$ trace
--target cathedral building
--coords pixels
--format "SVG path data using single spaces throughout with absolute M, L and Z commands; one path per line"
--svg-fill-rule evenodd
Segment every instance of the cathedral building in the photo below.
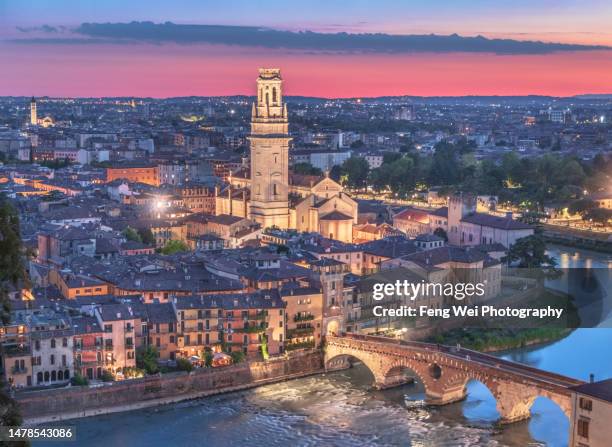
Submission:
M 309 232 L 317 232 L 326 237 L 352 243 L 352 228 L 357 222 L 357 203 L 345 193 L 342 186 L 327 176 L 312 176 L 292 174 L 289 170 L 289 147 L 291 139 L 289 135 L 287 107 L 283 100 L 282 80 L 279 68 L 261 68 L 257 80 L 257 98 L 252 107 L 251 132 L 248 138 L 250 145 L 250 169 L 237 171 L 228 178 L 228 185 L 216 191 L 216 215 L 227 214 L 248 218 L 260 224 L 263 228 L 274 227 Z

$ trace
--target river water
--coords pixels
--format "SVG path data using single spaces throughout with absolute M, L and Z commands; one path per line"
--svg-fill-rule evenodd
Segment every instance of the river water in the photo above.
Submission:
M 424 393 L 419 383 L 383 391 L 372 391 L 373 377 L 363 365 L 356 365 L 353 369 L 265 386 L 251 390 L 150 409 L 75 420 L 77 442 L 70 445 L 97 446 L 188 446 L 227 447 L 235 445 L 264 446 L 428 446 L 567 446 L 569 421 L 556 404 L 543 398 L 535 400 L 530 420 L 502 427 L 496 424 L 498 416 L 493 397 L 485 386 L 478 382 L 469 382 L 467 400 L 442 407 L 428 407 L 423 403 Z M 576 330 L 564 339 L 550 344 L 499 354 L 505 358 L 585 380 L 591 372 L 600 380 L 612 376 L 612 330 L 603 328 Z M 610 259 L 604 255 L 580 252 L 577 260 L 574 255 L 577 250 L 556 247 L 554 256 L 582 267 L 587 262 L 608 268 Z

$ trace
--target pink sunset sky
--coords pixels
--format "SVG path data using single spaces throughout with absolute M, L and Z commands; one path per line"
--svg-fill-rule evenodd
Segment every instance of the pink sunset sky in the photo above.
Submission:
M 234 35 L 221 42 L 200 41 L 180 42 L 155 36 L 135 39 L 120 35 L 84 35 L 74 31 L 82 23 L 126 23 L 132 20 L 148 20 L 162 24 L 162 17 L 175 22 L 267 27 L 277 30 L 313 30 L 322 34 L 346 31 L 350 33 L 425 34 L 472 36 L 481 35 L 490 39 L 505 38 L 575 44 L 612 46 L 612 37 L 606 27 L 612 9 L 601 2 L 549 2 L 543 2 L 528 15 L 514 13 L 510 2 L 501 1 L 496 12 L 485 2 L 473 1 L 467 11 L 437 13 L 424 2 L 412 2 L 417 9 L 409 10 L 396 2 L 380 2 L 389 9 L 387 17 L 380 10 L 371 11 L 359 1 L 355 12 L 345 14 L 337 4 L 327 14 L 304 12 L 303 22 L 282 19 L 290 12 L 275 12 L 273 17 L 248 12 L 249 3 L 242 3 L 242 14 L 234 14 L 218 6 L 207 14 L 207 21 L 197 14 L 189 21 L 186 3 L 171 10 L 156 3 L 146 14 L 132 5 L 120 15 L 120 3 L 112 1 L 95 10 L 77 6 L 75 13 L 65 5 L 73 2 L 58 2 L 24 1 L 20 6 L 0 6 L 0 61 L 0 95 L 23 96 L 145 96 L 158 97 L 251 94 L 258 66 L 273 66 L 283 69 L 287 94 L 328 97 L 361 97 L 391 95 L 445 96 L 450 95 L 518 95 L 535 94 L 565 96 L 587 93 L 612 93 L 612 50 L 605 48 L 550 50 L 536 52 L 463 51 L 460 46 L 440 51 L 332 50 L 298 42 L 295 47 L 278 44 L 259 45 L 255 42 L 233 42 Z M 401 14 L 423 16 L 420 21 L 400 20 Z M 461 2 L 444 2 L 451 9 Z M 86 37 L 87 43 L 75 42 Z

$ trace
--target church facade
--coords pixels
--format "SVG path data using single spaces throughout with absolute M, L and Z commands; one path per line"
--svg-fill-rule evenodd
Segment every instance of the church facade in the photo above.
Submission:
M 226 214 L 249 218 L 265 228 L 274 227 L 309 232 L 318 232 L 326 237 L 352 243 L 352 228 L 357 222 L 357 203 L 345 193 L 342 186 L 327 176 L 311 176 L 292 174 L 289 170 L 289 147 L 291 139 L 289 135 L 287 107 L 283 100 L 282 80 L 279 68 L 261 68 L 257 80 L 257 98 L 252 107 L 251 132 L 248 138 L 250 145 L 250 169 L 244 169 L 232 174 L 224 188 L 216 188 L 216 215 Z

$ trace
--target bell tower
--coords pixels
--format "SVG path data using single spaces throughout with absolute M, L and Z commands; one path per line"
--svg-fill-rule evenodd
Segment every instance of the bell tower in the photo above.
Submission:
M 38 122 L 37 119 L 37 108 L 36 99 L 32 96 L 30 103 L 30 125 L 35 126 L 36 126 Z
M 288 134 L 288 123 L 287 108 L 283 101 L 282 88 L 282 80 L 279 68 L 260 68 L 257 80 L 257 98 L 252 108 L 251 132 L 249 136 L 251 159 L 251 185 L 250 218 L 261 224 L 264 228 L 275 226 L 284 229 L 288 228 L 289 222 L 288 183 L 288 154 L 290 138 Z

